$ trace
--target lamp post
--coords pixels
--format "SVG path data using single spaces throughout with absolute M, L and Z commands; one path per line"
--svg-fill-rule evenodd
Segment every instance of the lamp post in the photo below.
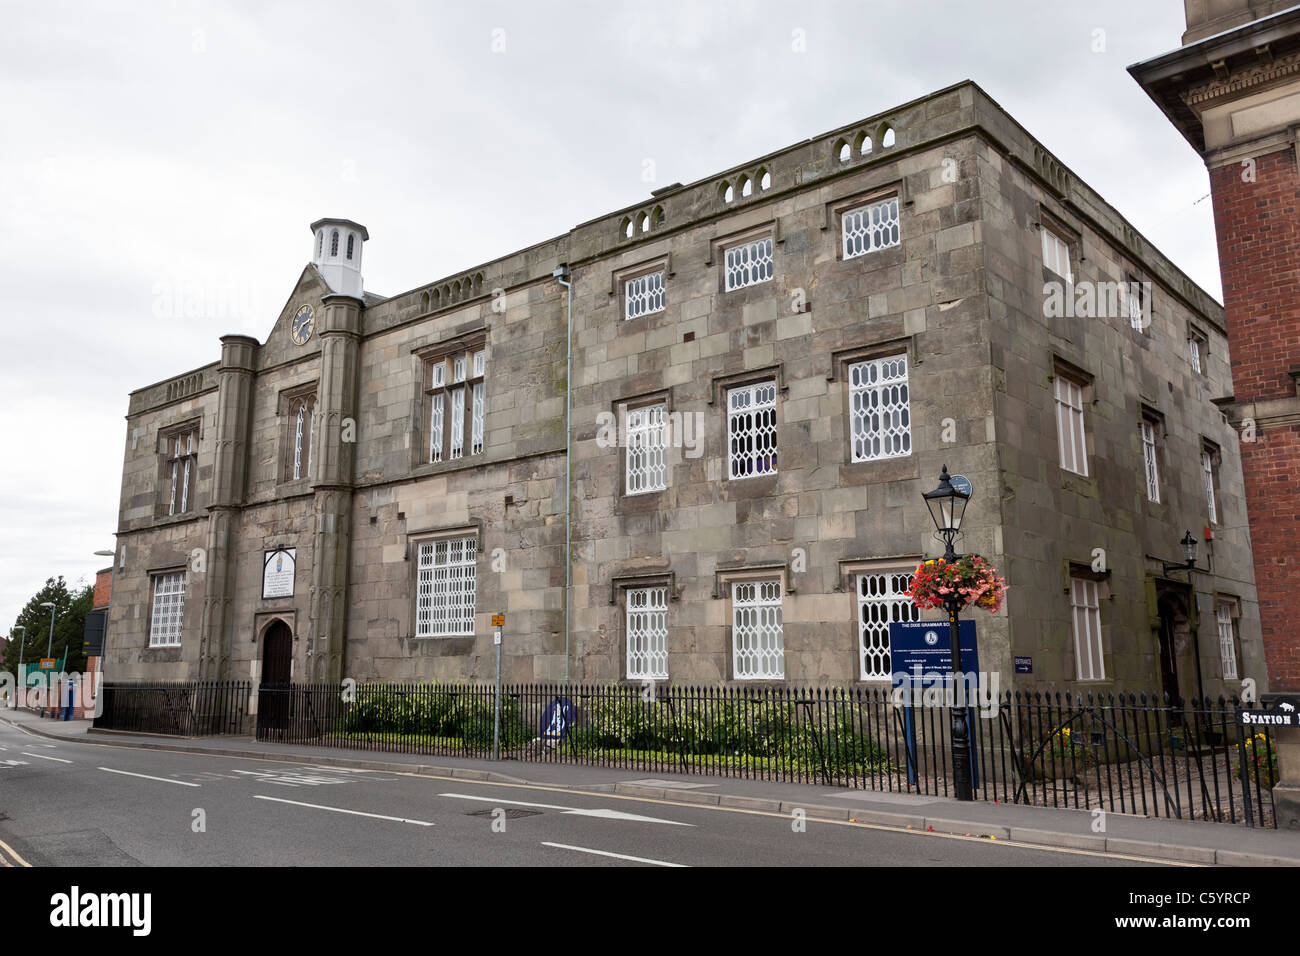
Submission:
M 52 602 L 42 602 L 41 606 L 50 608 L 51 612 L 51 619 L 49 637 L 47 644 L 47 659 L 52 656 L 52 642 L 56 612 L 56 605 Z
M 10 632 L 17 631 L 22 632 L 20 644 L 20 658 L 18 664 L 18 681 L 20 686 L 15 688 L 15 694 L 13 704 L 11 709 L 17 709 L 17 693 L 20 689 L 25 696 L 25 685 L 22 665 L 25 648 L 25 626 L 19 625 L 12 628 Z
M 971 780 L 969 731 L 964 693 L 957 693 L 959 677 L 962 673 L 958 615 L 961 605 L 957 596 L 951 596 L 945 602 L 949 616 L 951 656 L 951 669 L 953 677 L 953 704 L 951 708 L 951 729 L 955 800 L 968 801 L 973 799 Z M 953 542 L 959 532 L 964 511 L 970 497 L 969 493 L 953 487 L 945 464 L 942 470 L 938 489 L 922 494 L 937 529 L 937 534 L 945 543 L 944 562 L 953 564 L 958 558 L 954 551 Z
M 49 633 L 49 637 L 47 643 L 47 659 L 52 658 L 52 642 L 56 612 L 56 606 L 54 602 L 42 602 L 41 606 L 50 608 L 51 614 L 51 620 Z M 45 707 L 49 704 L 52 685 L 52 677 L 53 671 L 50 671 L 48 676 L 45 679 L 45 702 L 42 706 L 41 716 L 45 717 Z M 57 709 L 54 715 L 57 716 Z

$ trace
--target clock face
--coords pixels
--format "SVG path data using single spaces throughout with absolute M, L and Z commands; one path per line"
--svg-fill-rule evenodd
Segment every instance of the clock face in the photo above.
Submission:
M 296 344 L 303 345 L 308 341 L 314 331 L 314 310 L 310 304 L 303 304 L 295 313 L 291 322 L 291 337 Z

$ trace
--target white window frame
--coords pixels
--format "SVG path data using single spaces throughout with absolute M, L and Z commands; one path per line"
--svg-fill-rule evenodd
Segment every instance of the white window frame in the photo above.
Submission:
M 727 389 L 727 427 L 728 477 L 733 480 L 760 477 L 777 473 L 778 454 L 776 412 L 778 388 L 774 379 Z M 770 430 L 770 455 L 759 446 Z M 754 463 L 770 458 L 770 466 L 760 468 L 752 467 Z M 738 440 L 745 445 L 739 455 L 736 449 Z M 752 465 L 747 469 L 741 467 L 746 463 Z
M 1044 266 L 1050 271 L 1065 281 L 1066 284 L 1072 286 L 1073 282 L 1072 269 L 1070 255 L 1070 244 L 1050 228 L 1043 226 L 1040 230 L 1042 237 L 1042 253 Z
M 668 664 L 667 585 L 625 589 L 625 616 L 627 663 L 627 678 L 633 680 L 668 680 Z
M 314 396 L 305 396 L 294 401 L 296 408 L 293 454 L 292 479 L 312 478 L 312 471 L 314 444 L 315 400 Z M 304 463 L 304 446 L 306 454 Z M 302 471 L 305 463 L 306 471 Z
M 449 352 L 426 360 L 427 366 L 425 392 L 428 404 L 427 417 L 429 428 L 427 458 L 429 463 L 457 460 L 482 454 L 484 447 L 486 412 L 486 350 L 481 343 L 466 350 Z
M 1206 370 L 1208 354 L 1208 340 L 1201 334 L 1194 329 L 1189 332 L 1188 340 L 1189 362 L 1195 375 L 1204 375 Z
M 1235 601 L 1219 600 L 1216 604 L 1216 625 L 1219 641 L 1223 679 L 1228 680 L 1240 680 L 1237 664 L 1237 637 L 1236 616 L 1233 612 L 1236 607 Z
M 186 585 L 186 571 L 176 571 L 151 574 L 152 595 L 149 637 L 149 647 L 174 647 L 181 646 Z
M 664 311 L 666 307 L 666 270 L 661 269 L 625 280 L 624 287 L 625 321 Z
M 856 575 L 856 602 L 858 626 L 858 650 L 861 680 L 891 680 L 893 672 L 890 656 L 889 625 L 893 622 L 919 621 L 919 610 L 910 597 L 903 593 L 911 584 L 913 568 L 895 568 L 862 571 Z
M 1210 525 L 1218 525 L 1217 505 L 1215 494 L 1215 482 L 1213 454 L 1209 449 L 1203 448 L 1201 454 L 1201 462 L 1203 482 L 1207 498 L 1208 514 Z
M 465 389 L 462 385 L 448 390 L 451 398 L 450 421 L 451 429 L 449 449 L 449 460 L 456 460 L 462 458 L 464 453 L 465 395 Z M 463 382 L 463 373 L 458 381 Z
M 899 197 L 893 196 L 847 210 L 841 214 L 842 249 L 843 259 L 849 259 L 865 255 L 901 244 L 901 221 L 899 213 Z
M 1101 630 L 1100 609 L 1100 588 L 1098 582 L 1090 579 L 1071 577 L 1070 598 L 1076 667 L 1076 679 L 1082 681 L 1105 680 L 1104 644 Z
M 666 402 L 626 409 L 625 491 L 628 496 L 666 490 L 667 465 L 666 448 L 667 407 Z
M 415 637 L 420 638 L 459 636 L 475 635 L 477 539 L 474 535 L 440 537 L 417 541 L 415 623 Z
M 1054 379 L 1054 396 L 1058 434 L 1060 468 L 1087 477 L 1088 467 L 1083 391 L 1086 385 L 1057 370 Z
M 1130 277 L 1126 280 L 1123 292 L 1131 328 L 1140 332 L 1144 331 L 1144 319 L 1142 301 L 1142 285 L 1134 278 Z
M 197 430 L 193 427 L 173 434 L 166 438 L 166 446 L 170 468 L 170 491 L 168 509 L 168 517 L 187 513 L 190 509 L 193 485 L 192 478 L 195 468 L 195 443 Z
M 732 612 L 732 665 L 734 680 L 783 680 L 785 675 L 782 606 L 784 588 L 780 577 L 731 582 Z
M 1140 427 L 1146 483 L 1146 489 L 1147 499 L 1154 503 L 1160 503 L 1160 493 L 1159 470 L 1157 454 L 1156 424 L 1148 419 L 1143 419 Z
M 774 241 L 772 235 L 768 235 L 726 248 L 724 254 L 725 291 L 730 292 L 772 280 L 774 273 Z
M 905 352 L 882 357 L 853 363 L 848 368 L 850 391 L 850 453 L 852 462 L 862 462 L 909 456 L 913 450 L 910 423 L 910 399 L 908 375 L 908 359 Z M 872 451 L 874 445 L 879 445 L 880 451 Z M 874 416 L 876 428 L 870 427 Z

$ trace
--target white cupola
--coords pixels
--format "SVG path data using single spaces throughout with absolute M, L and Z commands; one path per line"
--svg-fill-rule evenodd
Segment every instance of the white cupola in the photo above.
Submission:
M 313 236 L 313 251 L 312 262 L 322 274 L 333 293 L 352 296 L 359 299 L 363 297 L 363 283 L 361 270 L 363 245 L 368 238 L 368 232 L 364 226 L 347 219 L 324 218 L 311 224 Z

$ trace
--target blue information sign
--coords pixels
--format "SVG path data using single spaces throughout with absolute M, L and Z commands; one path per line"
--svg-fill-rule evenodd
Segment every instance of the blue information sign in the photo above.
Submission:
M 562 741 L 575 720 L 576 712 L 572 701 L 566 697 L 557 697 L 552 702 L 545 713 L 541 729 L 541 734 L 544 739 Z
M 892 622 L 890 626 L 890 655 L 893 686 L 897 687 L 911 680 L 914 685 L 924 678 L 948 675 L 951 670 L 951 650 L 950 625 L 946 622 Z M 959 641 L 961 653 L 961 671 L 968 674 L 979 670 L 975 621 L 962 619 L 959 623 Z
M 893 687 L 905 689 L 903 714 L 907 745 L 907 769 L 909 783 L 916 784 L 917 764 L 913 702 L 928 687 L 945 687 L 951 676 L 951 648 L 950 623 L 941 622 L 890 622 L 890 655 Z M 967 675 L 978 674 L 979 669 L 975 621 L 961 619 L 958 630 L 961 673 Z M 972 787 L 978 788 L 979 758 L 974 706 L 967 706 L 967 721 L 971 751 L 970 767 Z M 964 683 L 969 692 L 977 686 L 978 678 L 967 677 Z
M 1014 673 L 1024 673 L 1028 674 L 1033 672 L 1033 659 L 1029 656 L 1016 656 L 1014 659 Z

